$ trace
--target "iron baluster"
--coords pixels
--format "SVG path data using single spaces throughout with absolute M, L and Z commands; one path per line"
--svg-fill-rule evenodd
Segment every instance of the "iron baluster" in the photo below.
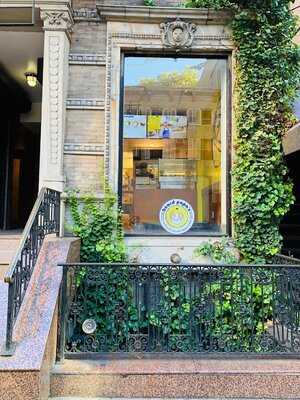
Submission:
M 23 232 L 21 240 L 17 251 L 3 280 L 9 285 L 8 290 L 7 320 L 6 337 L 6 342 L 1 355 L 12 355 L 14 351 L 13 336 L 13 329 L 15 324 L 30 280 L 34 270 L 38 255 L 43 243 L 44 238 L 47 234 L 59 232 L 59 223 L 60 193 L 48 188 L 42 188 L 36 201 Z M 51 207 L 57 211 L 52 214 L 49 211 Z
M 100 354 L 106 351 L 114 353 L 151 353 L 164 352 L 169 353 L 230 354 L 245 353 L 256 355 L 300 354 L 299 296 L 297 291 L 300 283 L 299 265 L 294 264 L 254 265 L 192 265 L 156 264 L 88 264 L 65 264 L 65 267 L 74 271 L 74 296 L 69 298 L 70 304 L 67 319 L 71 325 L 65 332 L 66 342 L 65 349 L 66 357 L 81 356 L 88 353 Z M 83 330 L 83 325 L 86 319 L 95 320 L 95 331 L 91 334 L 86 334 Z

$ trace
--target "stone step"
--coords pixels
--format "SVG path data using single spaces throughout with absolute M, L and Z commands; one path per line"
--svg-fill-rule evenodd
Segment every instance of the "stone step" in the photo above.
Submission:
M 133 398 L 105 398 L 101 397 L 93 398 L 73 397 L 52 397 L 48 400 L 133 400 Z M 224 398 L 218 398 L 212 399 L 204 398 L 198 399 L 176 398 L 176 400 L 227 400 Z M 134 398 L 134 400 L 162 400 L 161 398 Z M 243 400 L 245 399 L 239 398 L 230 398 L 230 400 Z M 173 400 L 175 399 L 170 399 L 164 398 L 163 400 Z M 245 400 L 258 400 L 256 399 L 252 399 L 248 398 Z M 262 400 L 270 400 L 270 399 L 259 399 Z M 280 399 L 283 400 L 288 400 L 286 399 Z M 276 399 L 272 399 L 271 400 L 275 400 Z
M 3 270 L 3 269 L 7 269 L 6 266 L 10 263 L 16 252 L 21 238 L 21 234 L 16 234 L 12 233 L 10 234 L 0 234 L 0 275 Z
M 0 264 L 0 280 L 3 280 L 4 278 L 4 276 L 7 270 L 8 270 L 9 264 Z
M 10 263 L 12 259 L 16 252 L 17 248 L 17 246 L 15 249 L 5 250 L 1 250 L 0 248 L 0 265 L 5 265 Z
M 21 236 L 6 237 L 2 237 L 0 234 L 0 250 L 9 250 L 14 249 L 19 246 L 18 245 L 20 241 Z
M 67 360 L 62 364 L 55 366 L 51 374 L 51 397 L 65 398 L 76 397 L 80 399 L 104 398 L 141 399 L 145 398 L 174 399 L 186 398 L 195 399 L 269 399 L 300 399 L 300 360 L 276 359 L 230 359 L 222 358 L 208 359 L 192 357 L 190 358 L 144 358 L 140 359 L 110 358 L 98 360 Z

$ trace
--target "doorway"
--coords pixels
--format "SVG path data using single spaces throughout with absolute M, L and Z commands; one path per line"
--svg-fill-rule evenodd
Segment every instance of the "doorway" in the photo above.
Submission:
M 0 230 L 22 229 L 25 225 L 37 196 L 38 187 L 39 165 L 40 127 L 40 122 L 26 122 L 22 121 L 22 116 L 27 115 L 31 111 L 32 105 L 30 98 L 26 92 L 9 74 L 4 67 L 0 67 L 0 108 L 1 112 L 0 143 Z
M 20 27 L 9 30 L 0 27 L 0 51 L 1 55 L 0 70 L 0 233 L 9 230 L 20 230 L 24 228 L 37 197 L 38 192 L 41 118 L 42 86 L 42 61 L 44 41 L 43 32 L 35 29 Z M 35 82 L 29 81 L 28 76 L 35 77 Z
M 38 188 L 39 164 L 40 128 L 40 124 L 23 124 L 16 120 L 11 120 L 6 122 L 6 130 L 2 129 L 1 142 L 0 171 L 1 169 L 0 184 L 0 229 L 5 230 L 18 229 L 22 229 L 25 225 L 37 196 Z

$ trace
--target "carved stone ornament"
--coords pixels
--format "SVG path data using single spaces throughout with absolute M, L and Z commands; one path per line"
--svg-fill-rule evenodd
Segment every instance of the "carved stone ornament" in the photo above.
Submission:
M 167 47 L 172 47 L 176 49 L 187 48 L 191 47 L 194 39 L 197 28 L 196 24 L 189 22 L 185 22 L 177 18 L 175 21 L 162 23 L 160 25 L 163 45 Z
M 73 23 L 72 19 L 67 11 L 41 11 L 41 18 L 44 22 L 44 30 L 61 30 L 66 31 L 70 33 L 72 28 Z

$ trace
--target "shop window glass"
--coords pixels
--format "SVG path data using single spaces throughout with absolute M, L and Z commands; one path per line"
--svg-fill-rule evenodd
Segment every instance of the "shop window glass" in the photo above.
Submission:
M 126 57 L 124 72 L 124 95 L 122 145 L 123 156 L 122 169 L 122 200 L 124 228 L 127 233 L 152 235 L 173 234 L 196 235 L 203 231 L 220 232 L 224 228 L 221 215 L 223 196 L 224 167 L 222 150 L 226 131 L 226 59 L 146 57 Z

